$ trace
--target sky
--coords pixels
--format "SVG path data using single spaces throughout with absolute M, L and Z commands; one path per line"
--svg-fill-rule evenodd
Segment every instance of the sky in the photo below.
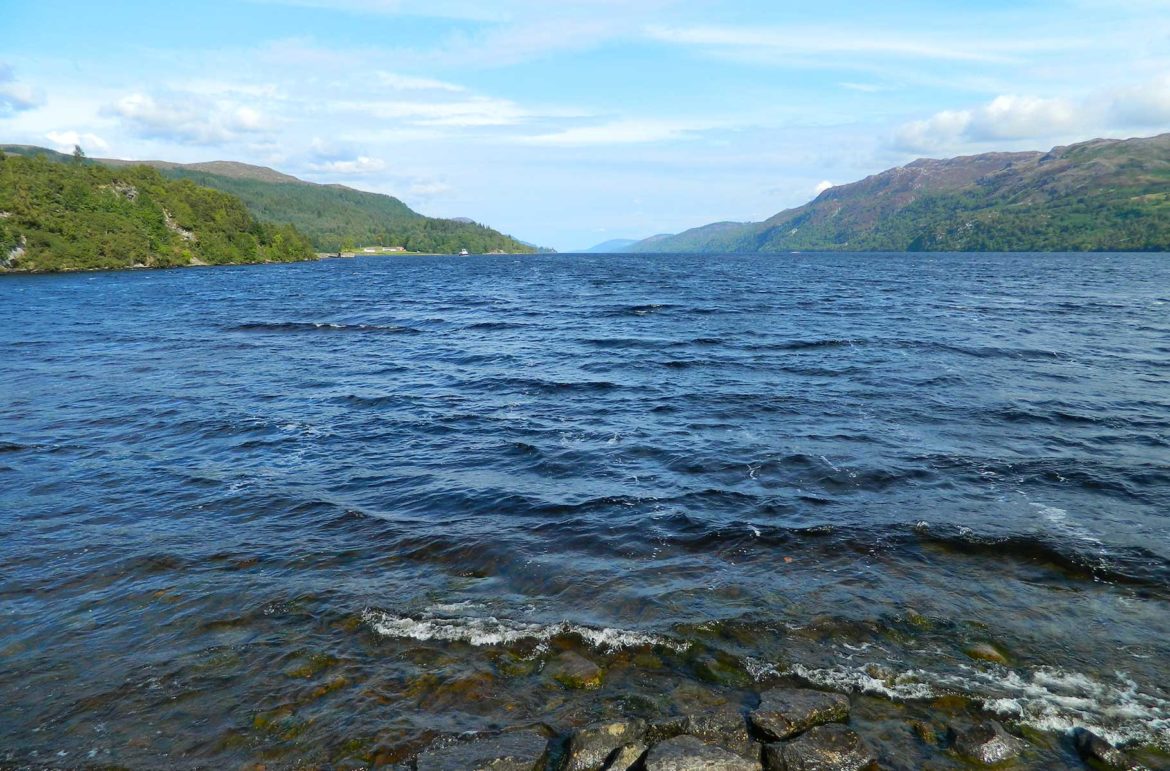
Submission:
M 197 2 L 0 0 L 0 143 L 36 144 L 70 152 L 78 143 L 89 156 L 180 161 L 234 160 L 269 166 L 305 179 L 391 194 L 428 216 L 471 218 L 530 242 L 571 252 L 613 238 L 639 238 L 725 220 L 758 220 L 807 201 L 829 185 L 847 183 L 921 157 L 946 157 L 998 150 L 1044 149 L 1096 137 L 1148 136 L 1170 131 L 1170 0 L 882 0 L 738 0 L 266 0 Z

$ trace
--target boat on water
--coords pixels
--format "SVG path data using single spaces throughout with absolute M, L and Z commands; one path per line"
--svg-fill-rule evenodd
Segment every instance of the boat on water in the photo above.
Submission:
M 468 256 L 469 254 L 468 249 L 464 248 L 459 251 L 459 255 L 462 256 Z

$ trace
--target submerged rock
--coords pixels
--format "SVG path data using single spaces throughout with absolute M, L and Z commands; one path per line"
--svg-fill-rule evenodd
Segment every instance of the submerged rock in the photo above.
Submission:
M 971 760 L 988 765 L 994 764 L 1020 755 L 1027 746 L 1023 741 L 1010 734 L 996 721 L 990 720 L 975 725 L 957 729 L 951 726 L 950 734 L 954 750 L 960 755 Z
M 417 771 L 544 771 L 547 759 L 548 740 L 537 731 L 529 730 L 461 742 L 422 753 L 417 758 Z
M 1072 738 L 1077 751 L 1081 758 L 1088 762 L 1093 762 L 1108 769 L 1140 769 L 1140 765 L 1133 761 L 1106 740 L 1087 729 L 1078 727 L 1073 732 Z
M 759 762 L 747 759 L 720 747 L 707 744 L 693 736 L 683 735 L 663 742 L 655 746 L 647 753 L 645 765 L 646 771 L 762 771 Z
M 968 657 L 976 660 L 980 660 L 1005 665 L 1009 663 L 1007 656 L 995 646 L 986 642 L 980 642 L 967 646 L 964 651 Z
M 753 726 L 770 740 L 785 740 L 817 725 L 848 720 L 850 700 L 842 694 L 819 691 L 808 689 L 778 688 L 762 693 L 760 706 L 749 714 Z
M 614 752 L 622 747 L 640 742 L 645 733 L 646 723 L 639 719 L 625 719 L 594 723 L 577 730 L 570 736 L 563 771 L 598 771 L 607 767 L 606 763 Z
M 793 741 L 766 745 L 764 749 L 764 768 L 770 771 L 858 771 L 871 767 L 876 761 L 874 754 L 854 731 L 841 724 L 826 724 L 811 728 Z
M 550 663 L 547 671 L 554 680 L 569 688 L 596 688 L 600 686 L 602 679 L 602 671 L 597 665 L 580 655 L 572 651 L 565 651 Z

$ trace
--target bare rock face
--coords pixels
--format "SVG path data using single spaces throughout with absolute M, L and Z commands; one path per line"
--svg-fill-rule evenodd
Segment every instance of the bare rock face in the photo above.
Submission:
M 1022 753 L 1026 745 L 1023 741 L 1011 735 L 996 721 L 989 720 L 972 726 L 960 728 L 951 727 L 950 734 L 955 751 L 961 756 L 979 763 L 990 765 L 1016 757 Z
M 844 721 L 848 719 L 850 704 L 845 695 L 808 689 L 778 688 L 762 693 L 760 706 L 750 714 L 751 724 L 768 739 L 775 741 L 788 739 L 815 726 L 827 723 Z
M 457 743 L 422 753 L 417 760 L 417 771 L 544 771 L 547 759 L 548 740 L 537 731 L 529 730 Z
M 1109 769 L 1122 769 L 1127 771 L 1142 768 L 1139 764 L 1133 761 L 1106 740 L 1087 729 L 1078 727 L 1073 732 L 1073 740 L 1079 755 L 1087 762 L 1092 762 Z
M 591 724 L 575 731 L 570 737 L 563 771 L 601 771 L 616 751 L 624 746 L 639 743 L 645 733 L 646 723 L 639 719 L 622 719 Z
M 813 727 L 793 741 L 766 745 L 764 749 L 764 767 L 770 771 L 858 771 L 872 767 L 876 761 L 875 756 L 856 733 L 841 724 L 827 724 Z
M 759 762 L 742 757 L 722 748 L 707 744 L 693 736 L 683 735 L 663 742 L 651 748 L 646 757 L 645 767 L 647 771 L 762 771 Z

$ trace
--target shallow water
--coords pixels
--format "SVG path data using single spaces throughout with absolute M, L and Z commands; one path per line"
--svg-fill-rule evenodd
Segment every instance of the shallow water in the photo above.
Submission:
M 1018 728 L 1053 735 L 1086 724 L 1122 744 L 1170 747 L 1170 262 L 1165 255 L 798 255 L 741 257 L 564 256 L 368 259 L 304 264 L 2 278 L 0 296 L 0 762 L 48 764 L 367 763 L 402 759 L 442 734 L 545 723 L 559 730 L 609 712 L 668 712 L 706 692 L 741 700 L 780 677 L 853 691 L 872 704 L 906 711 L 959 694 Z M 569 648 L 605 667 L 600 691 L 567 691 L 548 677 L 544 664 Z M 969 656 L 977 644 L 995 646 L 1006 665 Z M 1067 753 L 1052 739 L 1052 764 Z

